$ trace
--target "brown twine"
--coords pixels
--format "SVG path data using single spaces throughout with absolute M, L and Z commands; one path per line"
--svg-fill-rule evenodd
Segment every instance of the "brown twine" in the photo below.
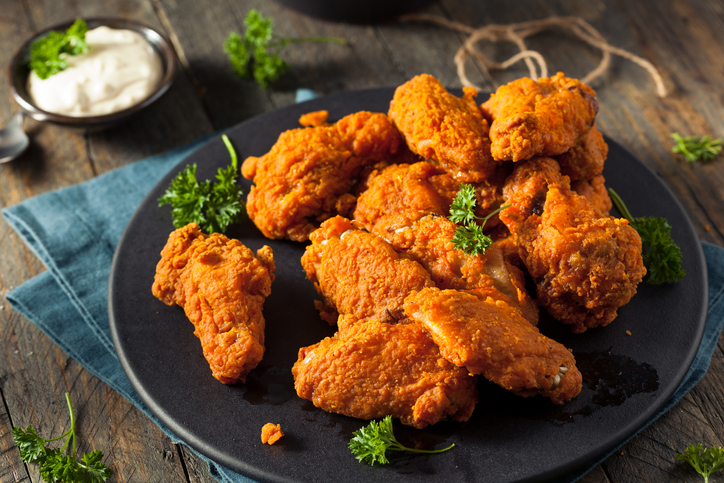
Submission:
M 569 30 L 577 37 L 602 51 L 602 58 L 597 67 L 580 80 L 586 84 L 603 75 L 610 65 L 612 54 L 623 57 L 646 69 L 656 85 L 657 94 L 661 97 L 666 97 L 667 91 L 661 75 L 651 62 L 630 52 L 610 45 L 599 32 L 583 19 L 576 17 L 552 17 L 545 19 L 503 25 L 491 24 L 477 29 L 439 16 L 427 14 L 411 14 L 400 17 L 400 21 L 423 21 L 432 22 L 469 35 L 457 52 L 454 59 L 459 77 L 464 86 L 476 87 L 466 75 L 465 66 L 467 60 L 472 56 L 479 61 L 492 85 L 496 84 L 490 75 L 489 70 L 504 70 L 522 59 L 526 63 L 531 78 L 548 77 L 548 68 L 544 57 L 538 52 L 527 48 L 524 39 L 552 27 L 558 27 Z M 482 40 L 497 42 L 507 41 L 514 43 L 521 51 L 503 62 L 495 62 L 484 55 L 475 45 Z

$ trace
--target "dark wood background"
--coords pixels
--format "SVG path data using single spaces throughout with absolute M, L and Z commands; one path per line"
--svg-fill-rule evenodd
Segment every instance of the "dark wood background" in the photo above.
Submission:
M 33 142 L 28 152 L 11 164 L 0 165 L 0 207 L 9 206 L 45 192 L 84 181 L 147 156 L 174 148 L 204 135 L 231 126 L 260 113 L 293 103 L 297 87 L 307 87 L 323 94 L 373 87 L 399 85 L 418 73 L 432 73 L 448 86 L 461 86 L 452 60 L 465 36 L 430 24 L 395 22 L 367 25 L 328 22 L 301 15 L 268 0 L 0 0 L 0 66 L 6 67 L 15 50 L 36 31 L 76 17 L 120 17 L 140 21 L 166 33 L 174 41 L 183 69 L 169 93 L 156 107 L 123 126 L 100 133 L 74 131 L 30 121 L 25 123 Z M 724 4 L 719 0 L 649 2 L 640 0 L 528 0 L 508 1 L 444 0 L 421 10 L 476 27 L 492 23 L 509 23 L 558 16 L 578 16 L 593 24 L 611 43 L 648 59 L 659 68 L 671 93 L 664 100 L 656 96 L 652 80 L 641 67 L 617 57 L 604 77 L 593 83 L 600 101 L 599 128 L 653 168 L 675 193 L 689 215 L 701 239 L 724 247 L 724 155 L 711 162 L 690 164 L 670 152 L 671 134 L 724 136 Z M 4 221 L 0 222 L 0 482 L 41 481 L 36 465 L 25 466 L 12 442 L 11 427 L 31 425 L 56 434 L 69 423 L 63 394 L 69 390 L 74 396 L 81 439 L 80 451 L 103 450 L 118 482 L 212 482 L 206 465 L 182 446 L 174 444 L 146 417 L 55 346 L 40 330 L 11 309 L 4 295 L 45 269 Z M 674 408 L 583 479 L 584 483 L 694 481 L 700 477 L 674 458 L 691 442 L 724 445 L 724 357 L 721 340 L 705 379 Z M 348 45 L 301 44 L 287 48 L 282 56 L 291 63 L 291 71 L 269 91 L 234 76 L 221 47 L 228 32 L 242 29 L 244 15 L 252 7 L 275 19 L 275 32 L 287 36 L 326 35 L 348 38 Z M 571 76 L 582 77 L 597 65 L 601 53 L 558 29 L 532 37 L 530 47 L 544 54 L 552 72 L 560 70 Z M 0 122 L 6 122 L 16 109 L 5 78 L 0 81 Z M 493 74 L 499 84 L 527 74 L 521 63 L 508 71 Z M 474 62 L 469 63 L 469 77 L 485 89 L 493 89 Z M 514 52 L 510 46 L 484 47 L 489 55 L 502 59 Z

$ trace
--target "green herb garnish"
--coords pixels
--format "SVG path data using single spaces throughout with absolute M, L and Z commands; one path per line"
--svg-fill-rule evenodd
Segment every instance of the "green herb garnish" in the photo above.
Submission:
M 650 217 L 633 218 L 627 207 L 619 196 L 613 189 L 609 188 L 609 193 L 614 204 L 621 214 L 640 235 L 642 242 L 643 261 L 647 271 L 646 281 L 650 284 L 672 283 L 682 279 L 686 272 L 681 267 L 681 260 L 682 256 L 680 248 L 675 244 L 671 237 L 671 227 L 665 218 Z
M 85 40 L 85 35 L 88 30 L 86 23 L 82 19 L 78 19 L 64 32 L 52 31 L 32 43 L 30 50 L 29 68 L 36 73 L 40 79 L 45 79 L 66 69 L 67 65 L 63 54 L 68 55 L 77 55 L 88 52 L 89 48 Z
M 236 153 L 231 143 L 226 135 L 222 135 L 222 139 L 228 150 L 231 158 L 231 164 L 227 169 L 219 168 L 216 176 L 217 182 L 213 183 L 208 180 L 200 183 L 196 177 L 196 163 L 189 165 L 175 177 L 167 191 L 158 199 L 159 207 L 170 203 L 172 207 L 172 222 L 177 229 L 195 221 L 205 233 L 223 233 L 230 224 L 238 221 L 244 212 L 244 205 L 241 199 L 242 189 L 235 184 L 238 174 L 238 162 Z
M 707 135 L 700 137 L 693 136 L 683 137 L 678 133 L 674 133 L 671 135 L 676 144 L 672 147 L 672 152 L 678 154 L 682 154 L 686 160 L 691 163 L 701 160 L 706 161 L 713 159 L 722 149 L 722 139 L 714 139 Z
M 21 459 L 27 463 L 34 463 L 38 464 L 41 476 L 46 482 L 87 483 L 98 483 L 107 481 L 113 474 L 112 470 L 107 467 L 102 463 L 103 453 L 97 450 L 83 455 L 80 461 L 76 460 L 76 442 L 75 421 L 73 407 L 68 393 L 65 394 L 70 414 L 70 429 L 60 436 L 49 439 L 44 439 L 38 435 L 32 425 L 28 426 L 26 430 L 16 427 L 12 428 L 12 436 L 20 452 Z M 55 441 L 66 439 L 61 449 L 47 447 L 46 444 Z M 65 454 L 67 449 L 69 453 Z
M 707 449 L 703 448 L 701 442 L 697 445 L 690 444 L 683 454 L 676 454 L 677 461 L 687 462 L 704 478 L 704 482 L 708 483 L 710 475 L 719 471 L 724 471 L 724 448 L 716 446 Z
M 342 44 L 347 43 L 344 39 L 320 36 L 296 38 L 286 38 L 273 34 L 273 24 L 272 19 L 261 15 L 257 10 L 251 9 L 247 14 L 244 21 L 246 29 L 242 38 L 237 32 L 230 33 L 224 43 L 224 49 L 235 72 L 242 78 L 253 79 L 261 86 L 265 88 L 272 82 L 278 79 L 289 67 L 288 63 L 279 57 L 279 52 L 289 44 L 303 42 L 328 42 Z
M 446 448 L 438 450 L 423 450 L 406 447 L 397 441 L 393 433 L 392 418 L 388 415 L 378 422 L 373 420 L 366 426 L 354 432 L 354 436 L 349 443 L 349 448 L 358 461 L 366 464 L 373 465 L 376 463 L 385 464 L 389 463 L 386 453 L 387 450 L 398 451 L 406 451 L 429 454 L 441 453 L 449 450 L 456 445 L 452 444 Z
M 472 185 L 462 184 L 450 208 L 450 214 L 449 219 L 457 224 L 462 224 L 462 226 L 458 226 L 452 239 L 455 248 L 463 250 L 466 253 L 474 256 L 483 254 L 492 243 L 492 239 L 483 233 L 484 226 L 488 219 L 502 210 L 510 206 L 509 204 L 500 207 L 482 219 L 476 216 L 474 212 L 476 201 L 476 197 L 474 189 Z M 482 220 L 482 224 L 478 224 L 476 220 Z

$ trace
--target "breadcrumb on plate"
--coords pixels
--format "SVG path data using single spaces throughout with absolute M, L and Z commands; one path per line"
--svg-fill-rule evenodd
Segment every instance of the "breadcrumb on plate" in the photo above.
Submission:
M 272 445 L 284 435 L 281 429 L 279 424 L 267 423 L 262 427 L 261 438 L 262 443 L 268 444 Z

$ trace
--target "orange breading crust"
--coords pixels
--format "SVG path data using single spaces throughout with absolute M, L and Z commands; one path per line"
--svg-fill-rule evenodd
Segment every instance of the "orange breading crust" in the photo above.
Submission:
M 537 155 L 550 156 L 562 154 L 578 143 L 581 137 L 587 133 L 593 125 L 598 109 L 595 91 L 588 86 L 559 72 L 551 78 L 541 78 L 537 81 L 527 78 L 518 79 L 498 88 L 481 107 L 491 122 L 489 134 L 493 159 L 497 160 L 520 161 Z
M 424 326 L 438 346 L 443 357 L 473 374 L 481 374 L 489 380 L 519 395 L 527 397 L 539 394 L 550 399 L 557 404 L 562 404 L 580 393 L 582 377 L 576 367 L 575 360 L 569 349 L 542 334 L 524 319 L 517 310 L 500 300 L 483 299 L 462 291 L 427 288 L 409 296 L 404 303 L 405 314 Z
M 210 366 L 213 376 L 224 384 L 243 382 L 247 373 L 261 361 L 264 351 L 264 331 L 265 323 L 262 313 L 262 306 L 271 289 L 275 265 L 271 248 L 266 246 L 257 251 L 256 256 L 240 242 L 217 233 L 207 235 L 200 232 L 197 224 L 193 223 L 172 232 L 160 256 L 152 289 L 154 295 L 168 305 L 176 304 L 182 307 L 195 328 L 194 334 L 200 339 L 204 355 Z
M 456 421 L 465 421 L 470 418 L 477 400 L 476 379 L 460 368 L 442 358 L 437 346 L 423 328 L 417 324 L 389 324 L 374 320 L 339 323 L 344 329 L 314 345 L 300 349 L 298 359 L 292 368 L 297 394 L 324 410 L 362 419 L 374 419 L 390 415 L 399 419 L 404 424 L 420 429 L 448 417 Z
M 560 166 L 562 174 L 568 176 L 572 182 L 580 180 L 589 180 L 601 175 L 603 171 L 605 161 L 608 154 L 608 146 L 595 124 L 586 135 L 584 135 L 578 143 L 566 152 L 554 157 Z
M 392 246 L 379 236 L 355 228 L 349 220 L 342 217 L 335 217 L 324 222 L 321 227 L 310 235 L 311 243 L 300 260 L 307 276 L 324 300 L 324 305 L 321 309 L 321 317 L 332 325 L 337 319 L 337 314 L 349 314 L 361 319 L 373 317 L 386 321 L 401 318 L 403 299 L 410 291 L 433 285 L 429 273 L 418 263 L 395 252 Z
M 418 162 L 413 164 L 392 165 L 372 173 L 366 183 L 367 187 L 358 197 L 353 217 L 371 232 L 384 236 L 410 224 L 428 214 L 448 215 L 450 205 L 459 189 L 460 183 L 428 162 Z
M 492 173 L 496 164 L 490 156 L 490 143 L 488 137 L 488 124 L 473 99 L 478 93 L 474 88 L 464 88 L 464 96 L 459 98 L 447 92 L 437 79 L 427 74 L 423 74 L 415 77 L 396 89 L 388 114 L 405 138 L 410 149 L 415 153 L 425 158 L 434 160 L 458 180 L 464 182 L 476 182 L 484 180 Z
M 537 285 L 538 302 L 544 306 L 553 317 L 572 326 L 573 332 L 580 333 L 591 327 L 607 325 L 616 317 L 618 309 L 631 299 L 646 272 L 641 255 L 641 240 L 637 232 L 624 220 L 602 215 L 588 199 L 572 191 L 568 183 L 568 177 L 560 175 L 557 164 L 552 158 L 537 158 L 519 165 L 504 188 L 505 201 L 513 205 L 501 214 L 501 219 L 517 237 L 519 255 Z
M 398 152 L 402 141 L 399 133 L 385 114 L 362 111 L 345 117 L 333 124 L 284 131 L 267 154 L 260 157 L 247 157 L 242 166 L 242 175 L 254 182 L 247 197 L 247 213 L 258 228 L 268 238 L 288 238 L 295 241 L 306 241 L 310 233 L 319 226 L 319 222 L 338 214 L 347 214 L 353 207 L 355 197 L 349 192 L 356 181 L 356 177 L 364 167 L 385 160 Z
M 282 437 L 285 436 L 284 435 L 279 424 L 267 423 L 262 427 L 261 436 L 261 440 L 263 444 L 267 444 L 272 445 Z

